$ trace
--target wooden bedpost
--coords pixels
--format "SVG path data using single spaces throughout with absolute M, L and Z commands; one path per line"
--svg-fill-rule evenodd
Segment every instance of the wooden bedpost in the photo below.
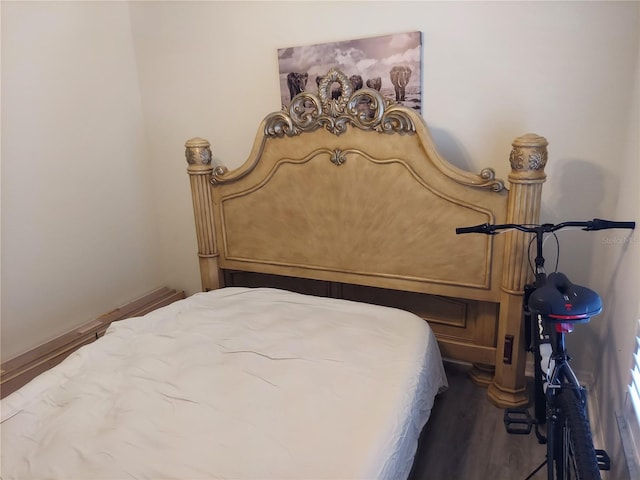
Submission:
M 524 285 L 532 278 L 528 257 L 528 247 L 530 236 L 517 230 L 506 233 L 501 295 L 502 296 L 498 330 L 496 368 L 494 379 L 488 390 L 488 396 L 493 403 L 502 408 L 523 405 L 528 402 L 524 372 L 526 360 L 521 310 Z M 527 134 L 514 140 L 510 156 L 511 172 L 508 177 L 511 185 L 508 201 L 507 223 L 539 223 L 542 185 L 546 178 L 544 170 L 547 160 L 547 139 L 535 134 Z
M 215 228 L 213 216 L 213 206 L 210 181 L 214 168 L 212 164 L 212 155 L 209 141 L 199 138 L 192 138 L 185 143 L 186 150 L 185 154 L 188 165 L 188 172 L 190 179 L 197 238 L 202 287 L 204 291 L 220 288 L 221 283 L 218 265 L 218 252 L 216 243 Z

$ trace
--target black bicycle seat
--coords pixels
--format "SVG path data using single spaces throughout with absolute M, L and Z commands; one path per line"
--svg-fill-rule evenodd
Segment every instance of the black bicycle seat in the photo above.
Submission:
M 556 272 L 548 275 L 547 282 L 544 286 L 537 289 L 531 294 L 528 305 L 531 313 L 543 315 L 547 321 L 558 322 L 584 323 L 589 321 L 591 316 L 599 314 L 602 309 L 602 300 L 596 292 L 586 287 L 574 284 L 562 273 Z

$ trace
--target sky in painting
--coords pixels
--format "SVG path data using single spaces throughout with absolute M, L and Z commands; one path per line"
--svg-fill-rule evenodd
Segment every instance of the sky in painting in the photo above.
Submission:
M 309 83 L 315 86 L 315 77 L 326 74 L 329 69 L 335 66 L 342 70 L 347 76 L 358 74 L 362 76 L 365 81 L 369 78 L 381 77 L 383 82 L 389 82 L 389 71 L 395 65 L 402 65 L 409 66 L 413 72 L 409 84 L 420 85 L 420 70 L 422 54 L 421 49 L 421 32 L 412 32 L 346 41 L 278 49 L 280 76 L 285 78 L 289 72 L 307 72 L 309 76 Z

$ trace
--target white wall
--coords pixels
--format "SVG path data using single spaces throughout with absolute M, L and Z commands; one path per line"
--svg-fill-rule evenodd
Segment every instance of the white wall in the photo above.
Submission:
M 119 2 L 2 2 L 2 359 L 6 360 L 161 285 L 160 270 L 156 263 L 154 208 L 150 181 L 147 177 L 144 128 L 132 40 L 128 4 Z

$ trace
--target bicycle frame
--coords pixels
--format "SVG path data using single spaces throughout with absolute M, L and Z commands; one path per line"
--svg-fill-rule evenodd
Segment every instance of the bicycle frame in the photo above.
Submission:
M 565 345 L 566 334 L 571 332 L 575 322 L 584 323 L 601 310 L 601 302 L 596 293 L 584 287 L 574 285 L 562 274 L 553 274 L 553 288 L 536 292 L 552 280 L 546 276 L 543 250 L 544 235 L 568 227 L 581 227 L 587 231 L 617 228 L 635 229 L 635 222 L 616 222 L 598 219 L 585 222 L 566 222 L 555 225 L 551 224 L 532 225 L 514 224 L 493 225 L 487 223 L 470 227 L 460 227 L 455 230 L 457 234 L 471 233 L 496 234 L 500 230 L 514 229 L 535 235 L 536 252 L 533 283 L 524 286 L 522 311 L 525 328 L 527 350 L 534 352 L 534 371 L 535 375 L 534 398 L 535 420 L 525 411 L 525 420 L 514 410 L 518 418 L 509 417 L 509 408 L 505 413 L 505 426 L 509 433 L 529 433 L 533 423 L 539 443 L 547 443 L 547 458 L 527 479 L 531 478 L 546 462 L 548 479 L 554 479 L 554 464 L 559 478 L 565 478 L 570 461 L 575 462 L 574 446 L 571 442 L 573 427 L 565 426 L 565 418 L 569 418 L 573 426 L 584 421 L 586 426 L 578 441 L 580 453 L 580 470 L 592 473 L 592 468 L 609 469 L 609 458 L 603 450 L 596 450 L 597 465 L 589 461 L 594 458 L 587 451 L 594 451 L 586 411 L 586 391 L 569 365 L 570 358 Z M 579 288 L 584 292 L 590 292 L 596 300 L 595 304 L 582 304 L 584 310 L 570 313 L 573 303 L 561 288 L 568 288 L 567 284 Z M 567 311 L 559 312 L 556 304 L 546 304 L 547 299 L 555 298 L 559 291 L 563 296 L 559 306 Z M 550 345 L 549 363 L 543 369 L 543 345 Z M 547 424 L 547 437 L 541 434 L 538 427 Z M 537 297 L 533 303 L 535 311 L 530 311 L 529 304 L 535 292 Z M 511 427 L 512 423 L 518 425 L 526 424 L 527 428 Z M 570 391 L 576 394 L 575 398 L 565 396 Z M 565 283 L 558 283 L 558 277 L 564 278 Z M 557 449 L 554 444 L 557 440 L 561 442 Z M 578 466 L 572 462 L 574 470 Z M 566 404 L 570 400 L 575 403 Z M 572 413 L 567 417 L 567 411 Z

